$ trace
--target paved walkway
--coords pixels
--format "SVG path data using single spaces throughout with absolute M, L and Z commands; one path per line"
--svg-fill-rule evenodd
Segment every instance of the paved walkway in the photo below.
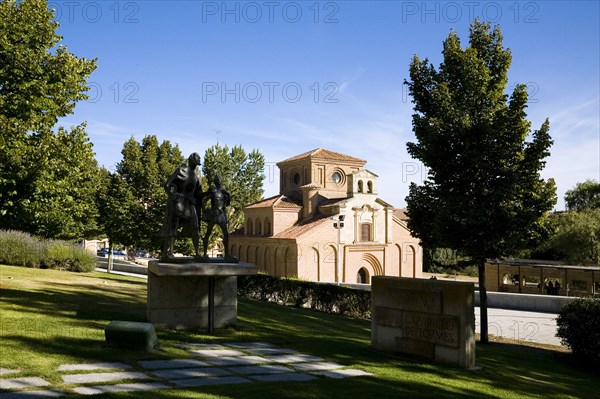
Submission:
M 490 308 L 488 310 L 488 324 L 489 334 L 511 339 L 560 346 L 560 339 L 555 336 L 557 328 L 556 322 L 557 314 L 544 313 Z M 480 307 L 475 307 L 476 327 L 476 332 L 480 333 Z
M 66 388 L 57 389 L 52 387 L 51 383 L 39 377 L 19 377 L 21 370 L 0 369 L 0 375 L 8 377 L 0 379 L 0 389 L 7 390 L 0 394 L 0 399 L 30 399 L 58 397 L 71 393 L 83 395 L 91 395 L 109 392 L 123 392 L 184 387 L 197 387 L 221 384 L 238 384 L 260 382 L 308 381 L 320 378 L 332 378 L 337 379 L 373 375 L 358 369 L 350 369 L 341 364 L 331 362 L 319 357 L 303 354 L 291 349 L 277 347 L 268 343 L 250 342 L 248 343 L 204 344 L 191 343 L 177 345 L 188 351 L 188 357 L 180 359 L 163 359 L 139 361 L 135 364 L 116 362 L 69 364 L 62 365 L 58 368 Z

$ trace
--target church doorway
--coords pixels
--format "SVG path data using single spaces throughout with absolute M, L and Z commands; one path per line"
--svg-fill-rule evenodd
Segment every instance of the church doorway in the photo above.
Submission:
M 360 284 L 369 284 L 369 274 L 366 268 L 364 268 L 364 267 L 360 269 L 357 274 L 357 283 Z

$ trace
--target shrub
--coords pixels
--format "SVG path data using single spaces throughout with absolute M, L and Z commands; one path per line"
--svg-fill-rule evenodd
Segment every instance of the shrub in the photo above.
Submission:
M 43 257 L 45 250 L 45 246 L 43 242 L 26 233 L 10 230 L 0 230 L 0 263 L 17 266 L 38 267 Z
M 369 319 L 371 310 L 371 292 L 367 291 L 329 284 L 311 282 L 293 279 L 277 277 L 261 274 L 250 276 L 239 276 L 238 281 L 238 294 L 253 299 L 298 307 L 309 308 L 315 310 L 358 318 Z
M 51 268 L 79 272 L 89 272 L 94 270 L 96 266 L 96 257 L 86 251 L 77 244 L 58 240 L 41 240 L 26 233 L 15 231 L 6 231 L 0 230 L 0 263 L 17 266 Z
M 561 338 L 563 344 L 572 350 L 574 356 L 586 362 L 590 362 L 597 365 L 600 361 L 600 298 L 577 298 L 563 306 L 557 319 L 557 337 Z
M 77 244 L 56 240 L 52 240 L 47 243 L 44 261 L 45 266 L 55 269 L 59 269 L 77 272 L 90 272 L 94 270 L 96 266 L 96 257 L 86 251 Z

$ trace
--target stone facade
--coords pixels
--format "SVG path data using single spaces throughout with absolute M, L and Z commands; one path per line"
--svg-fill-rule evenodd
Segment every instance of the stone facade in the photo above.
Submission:
M 406 215 L 402 209 L 397 209 L 378 197 L 377 190 L 378 175 L 364 168 L 366 161 L 346 155 L 322 149 L 316 149 L 278 163 L 280 171 L 280 194 L 244 208 L 245 227 L 230 236 L 231 254 L 246 262 L 256 263 L 259 270 L 272 275 L 300 278 L 311 281 L 355 283 L 370 283 L 372 276 L 381 275 L 403 277 L 422 277 L 422 251 L 418 240 L 411 235 L 406 225 Z M 342 215 L 344 219 L 342 228 L 338 230 L 334 227 Z M 339 277 L 338 272 L 338 251 L 339 255 Z

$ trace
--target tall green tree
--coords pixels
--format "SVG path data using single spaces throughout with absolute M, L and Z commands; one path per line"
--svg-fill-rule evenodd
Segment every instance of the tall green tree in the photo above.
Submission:
M 263 173 L 265 162 L 264 157 L 259 151 L 255 149 L 248 153 L 240 146 L 235 146 L 229 150 L 228 146 L 221 146 L 217 144 L 205 150 L 203 162 L 204 190 L 212 183 L 215 175 L 221 175 L 223 187 L 231 193 L 231 206 L 229 218 L 229 232 L 244 226 L 243 211 L 244 207 L 261 199 L 264 193 L 263 182 L 265 177 Z
M 487 315 L 487 301 L 484 264 L 487 258 L 498 258 L 515 253 L 518 249 L 532 245 L 546 234 L 545 216 L 556 203 L 555 185 L 552 179 L 546 181 L 539 177 L 552 143 L 548 119 L 533 134 L 526 118 L 527 94 L 525 85 L 517 85 L 509 97 L 506 93 L 507 73 L 511 63 L 510 50 L 503 47 L 501 31 L 477 20 L 470 25 L 469 46 L 463 50 L 458 34 L 452 30 L 443 45 L 443 60 L 438 70 L 427 60 L 414 56 L 410 66 L 410 79 L 407 83 L 414 103 L 413 130 L 418 142 L 407 144 L 409 154 L 422 162 L 429 170 L 427 178 L 422 185 L 411 184 L 407 199 L 409 217 L 408 226 L 425 246 L 451 248 L 473 258 L 478 265 L 481 306 L 481 342 L 488 342 Z
M 543 246 L 555 253 L 561 254 L 563 259 L 571 264 L 594 265 L 600 265 L 600 209 L 586 209 L 579 211 L 570 211 L 554 215 L 555 233 Z
M 53 132 L 53 128 L 59 118 L 72 113 L 76 102 L 87 98 L 88 85 L 87 80 L 96 67 L 96 61 L 77 57 L 69 52 L 56 33 L 58 25 L 45 0 L 5 0 L 0 2 L 0 166 L 0 228 L 17 228 L 49 237 L 70 238 L 81 238 L 93 230 L 94 205 L 89 196 L 94 179 L 93 172 L 96 168 L 93 152 L 83 125 L 71 128 L 70 133 L 63 129 Z
M 566 206 L 568 210 L 580 211 L 587 209 L 596 209 L 600 208 L 600 182 L 589 179 L 584 182 L 576 184 L 574 188 L 566 192 L 565 197 Z
M 108 187 L 101 201 L 100 214 L 100 220 L 111 242 L 138 249 L 143 249 L 156 252 L 160 250 L 162 243 L 162 239 L 159 235 L 163 224 L 167 201 L 167 195 L 163 186 L 175 169 L 183 163 L 184 159 L 177 145 L 173 145 L 168 141 L 163 141 L 160 145 L 156 136 L 150 135 L 144 137 L 140 143 L 132 137 L 124 143 L 122 151 L 122 160 L 117 164 L 116 171 L 104 178 L 108 181 Z

